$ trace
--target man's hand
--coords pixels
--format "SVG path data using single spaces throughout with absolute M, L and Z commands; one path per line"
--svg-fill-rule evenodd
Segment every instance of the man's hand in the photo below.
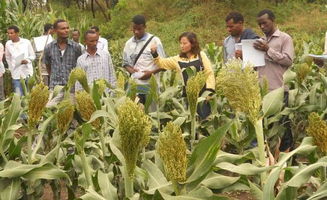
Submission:
M 254 48 L 261 51 L 267 52 L 269 49 L 269 47 L 266 41 L 262 40 L 258 39 L 260 40 L 257 40 L 254 44 Z
M 235 57 L 238 58 L 242 59 L 242 50 L 236 50 L 235 53 Z
M 148 80 L 151 76 L 153 73 L 153 71 L 143 71 L 144 75 L 140 78 L 138 79 L 143 80 Z
M 21 63 L 22 64 L 28 64 L 28 61 L 25 59 L 26 60 L 22 60 Z

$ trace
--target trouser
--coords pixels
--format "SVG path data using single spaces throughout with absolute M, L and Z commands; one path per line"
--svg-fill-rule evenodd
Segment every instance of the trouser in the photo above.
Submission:
M 25 95 L 24 94 L 23 87 L 20 81 L 20 79 L 12 79 L 12 83 L 14 92 L 20 95 L 21 96 Z M 25 83 L 26 87 L 28 83 L 28 78 L 26 78 L 27 79 L 24 79 Z
M 197 112 L 199 116 L 200 120 L 204 120 L 205 119 L 211 114 L 211 107 L 209 101 L 204 101 L 200 103 L 199 103 L 197 107 Z
M 285 131 L 281 140 L 281 143 L 279 149 L 280 151 L 284 151 L 288 149 L 288 148 L 292 148 L 293 144 L 293 138 L 291 126 L 291 122 L 288 116 L 283 116 L 283 117 L 280 122 L 284 125 L 285 129 Z M 288 105 L 288 101 L 289 93 L 285 91 L 284 94 L 284 102 L 286 108 Z

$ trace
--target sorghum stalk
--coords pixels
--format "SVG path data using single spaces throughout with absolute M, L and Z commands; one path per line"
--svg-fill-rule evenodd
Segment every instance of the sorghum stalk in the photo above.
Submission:
M 187 161 L 187 157 L 186 153 L 187 149 L 186 144 L 182 136 L 182 132 L 180 127 L 171 122 L 170 121 L 161 133 L 160 132 L 159 138 L 156 145 L 156 150 L 160 157 L 163 162 L 167 178 L 172 181 L 176 195 L 180 194 L 180 183 L 185 182 L 186 178 Z
M 28 149 L 28 164 L 32 164 L 33 160 L 32 153 L 32 142 L 33 136 L 37 131 L 36 126 L 42 115 L 42 113 L 48 101 L 49 97 L 49 92 L 48 87 L 43 84 L 43 82 L 42 82 L 33 87 L 33 88 L 30 95 L 30 99 L 28 105 L 28 123 L 29 129 L 27 141 Z
M 308 118 L 309 125 L 308 126 L 306 129 L 307 134 L 313 137 L 314 141 L 315 145 L 316 144 L 323 155 L 326 155 L 327 151 L 327 122 L 321 119 L 319 115 L 318 114 L 313 112 L 312 114 L 311 112 Z M 322 181 L 326 180 L 326 169 L 327 168 L 323 167 L 321 169 L 321 179 Z
M 199 72 L 197 72 L 195 76 L 191 77 L 187 82 L 186 87 L 187 100 L 188 100 L 190 114 L 191 120 L 191 144 L 192 146 L 196 137 L 196 127 L 195 129 L 196 123 L 196 109 L 198 104 L 198 100 L 199 94 L 202 88 L 204 87 L 207 77 L 203 70 Z
M 245 113 L 255 128 L 258 145 L 259 159 L 261 167 L 265 165 L 265 150 L 263 130 L 262 119 L 260 115 L 260 111 L 262 102 L 262 98 L 260 94 L 260 90 L 258 77 L 258 73 L 253 70 L 252 66 L 247 65 L 242 70 L 242 61 L 235 59 L 227 62 L 225 67 L 221 69 L 217 76 L 216 80 L 217 86 L 217 93 L 221 93 L 226 97 L 228 101 L 230 106 L 237 112 L 241 112 Z M 261 175 L 261 184 L 264 184 L 266 175 L 265 171 Z
M 133 195 L 133 185 L 134 173 L 138 156 L 141 150 L 148 144 L 149 140 L 149 136 L 151 129 L 151 122 L 148 116 L 144 112 L 142 108 L 134 102 L 129 99 L 127 99 L 122 105 L 118 107 L 119 133 L 120 135 L 121 151 L 125 159 L 126 166 L 124 166 L 126 171 L 124 179 L 125 183 L 125 194 L 127 198 L 132 197 Z

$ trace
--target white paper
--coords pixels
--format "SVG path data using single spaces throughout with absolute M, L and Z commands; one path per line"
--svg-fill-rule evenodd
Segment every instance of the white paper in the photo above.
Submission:
M 22 60 L 24 60 L 25 56 L 24 57 L 24 53 L 23 53 L 19 54 L 19 55 L 15 57 L 15 67 L 17 67 L 21 65 Z
M 321 55 L 309 54 L 309 56 L 314 58 L 322 60 L 327 61 L 327 55 Z
M 235 50 L 242 50 L 242 44 L 240 43 L 236 43 L 235 46 Z
M 131 77 L 135 79 L 137 79 L 141 78 L 144 74 L 143 72 L 136 72 L 132 74 Z
M 47 44 L 48 44 L 53 41 L 53 39 L 51 35 L 43 35 L 45 36 L 35 37 L 33 38 L 35 46 L 37 52 L 43 51 L 46 45 Z
M 265 52 L 255 49 L 254 46 L 253 46 L 256 41 L 256 39 L 247 40 L 243 40 L 241 41 L 242 45 L 242 54 L 244 66 L 246 63 L 250 63 L 252 64 L 256 67 L 263 66 L 265 66 Z

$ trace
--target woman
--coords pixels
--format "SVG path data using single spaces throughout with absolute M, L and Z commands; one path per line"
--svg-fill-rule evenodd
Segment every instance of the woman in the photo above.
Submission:
M 213 92 L 215 91 L 215 79 L 211 64 L 208 58 L 205 53 L 201 51 L 197 37 L 195 33 L 191 32 L 185 32 L 180 35 L 179 39 L 181 51 L 179 55 L 173 57 L 165 58 L 160 58 L 158 55 L 156 45 L 151 46 L 151 52 L 155 62 L 158 67 L 169 70 L 176 70 L 182 73 L 185 86 L 187 84 L 188 76 L 187 71 L 182 69 L 190 67 L 195 67 L 196 71 L 204 71 L 208 76 L 206 83 L 200 94 L 200 95 L 206 90 Z M 201 119 L 205 119 L 210 115 L 211 111 L 209 102 L 205 101 L 202 106 L 198 107 L 198 113 Z M 184 88 L 183 96 L 187 95 Z

